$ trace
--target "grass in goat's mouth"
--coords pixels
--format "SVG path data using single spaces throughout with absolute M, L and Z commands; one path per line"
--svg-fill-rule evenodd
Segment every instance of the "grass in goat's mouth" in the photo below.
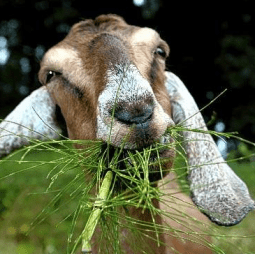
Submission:
M 169 170 L 170 166 L 172 165 L 174 152 L 174 143 L 159 144 L 157 143 L 148 147 L 142 149 L 136 150 L 131 150 L 119 148 L 104 143 L 101 148 L 101 152 L 99 156 L 103 164 L 101 167 L 101 173 L 103 177 L 107 171 L 111 170 L 116 174 L 117 178 L 114 188 L 115 191 L 122 191 L 128 188 L 132 188 L 134 183 L 134 179 L 139 181 L 139 180 L 144 178 L 147 173 L 150 183 L 153 183 L 163 178 Z M 98 173 L 98 169 L 93 168 L 92 173 Z

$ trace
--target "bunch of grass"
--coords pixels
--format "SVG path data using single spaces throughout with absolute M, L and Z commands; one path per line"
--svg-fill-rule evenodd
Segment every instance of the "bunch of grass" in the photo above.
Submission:
M 97 239 L 99 253 L 126 253 L 121 248 L 121 229 L 125 228 L 130 231 L 132 236 L 129 241 L 132 246 L 132 238 L 138 241 L 144 237 L 151 237 L 150 231 L 155 233 L 155 238 L 151 240 L 161 244 L 159 235 L 164 232 L 184 241 L 193 241 L 206 246 L 217 253 L 225 253 L 216 246 L 207 240 L 206 236 L 222 237 L 216 229 L 212 230 L 211 226 L 198 221 L 187 214 L 176 211 L 167 212 L 154 207 L 155 200 L 165 203 L 171 209 L 171 202 L 176 202 L 174 194 L 172 200 L 163 193 L 154 182 L 149 180 L 149 167 L 154 164 L 162 165 L 159 156 L 157 161 L 149 161 L 151 153 L 158 153 L 162 148 L 173 149 L 178 146 L 177 154 L 183 165 L 170 170 L 176 174 L 178 178 L 183 179 L 179 172 L 186 175 L 187 163 L 182 147 L 182 141 L 178 140 L 179 132 L 190 131 L 202 132 L 197 129 L 189 129 L 178 125 L 172 127 L 168 131 L 175 140 L 174 144 L 157 144 L 133 153 L 129 152 L 123 156 L 123 146 L 113 151 L 111 146 L 100 141 L 74 140 L 67 139 L 58 141 L 54 140 L 43 142 L 33 139 L 31 145 L 13 153 L 6 159 L 0 160 L 0 166 L 16 157 L 16 153 L 23 153 L 19 160 L 14 159 L 13 162 L 27 165 L 20 171 L 6 172 L 2 179 L 16 175 L 29 170 L 36 170 L 42 165 L 47 165 L 49 169 L 47 177 L 51 181 L 45 192 L 56 192 L 55 196 L 33 221 L 31 229 L 53 213 L 56 213 L 70 202 L 75 200 L 77 205 L 72 214 L 67 214 L 66 218 L 72 217 L 72 221 L 68 239 L 67 253 L 74 253 L 81 248 L 85 251 L 91 250 L 91 239 L 96 227 L 100 227 L 100 235 Z M 152 218 L 152 222 L 146 222 L 132 218 L 127 211 L 130 206 L 139 208 L 144 212 L 148 210 Z M 56 159 L 49 161 L 35 161 L 30 167 L 31 161 L 25 159 L 31 153 L 41 153 L 46 151 L 56 154 Z M 186 228 L 182 232 L 168 225 L 161 225 L 156 222 L 156 215 L 165 216 Z M 223 136 L 227 138 L 233 137 L 245 142 L 252 143 L 238 137 L 232 133 L 218 133 L 211 130 L 206 133 L 219 137 Z M 65 186 L 61 186 L 61 175 L 70 175 L 70 181 Z M 84 229 L 77 233 L 76 224 L 81 217 L 84 222 Z M 134 253 L 142 253 L 140 248 L 134 244 Z M 63 198 L 62 205 L 54 208 L 56 203 Z M 125 164 L 125 169 L 119 167 Z M 190 205 L 182 203 L 183 207 Z M 163 170 L 160 165 L 159 170 Z

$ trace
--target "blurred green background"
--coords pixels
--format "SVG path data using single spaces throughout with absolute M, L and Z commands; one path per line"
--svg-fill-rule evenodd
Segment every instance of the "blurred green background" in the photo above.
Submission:
M 64 38 L 73 24 L 83 19 L 95 17 L 100 14 L 115 13 L 121 15 L 129 23 L 134 25 L 151 27 L 157 30 L 170 46 L 171 50 L 170 56 L 167 62 L 167 70 L 175 72 L 182 79 L 192 93 L 200 108 L 207 104 L 227 87 L 227 92 L 203 112 L 206 122 L 210 121 L 213 114 L 214 120 L 209 127 L 218 131 L 238 131 L 242 137 L 255 142 L 255 36 L 254 32 L 255 24 L 255 13 L 254 2 L 250 0 L 204 2 L 156 0 L 124 0 L 86 1 L 56 0 L 49 1 L 43 0 L 28 1 L 22 0 L 0 0 L 0 119 L 5 117 L 16 105 L 32 91 L 40 86 L 37 77 L 40 61 L 46 50 Z M 37 227 L 26 237 L 32 219 L 42 210 L 52 197 L 48 194 L 43 194 L 49 183 L 47 179 L 47 168 L 33 172 L 25 172 L 0 181 L 0 253 L 65 253 L 67 240 L 67 233 L 71 224 L 69 218 L 59 224 L 69 212 L 61 209 Z M 255 197 L 254 181 L 255 176 L 254 169 L 255 159 L 251 155 L 250 159 L 230 164 L 247 184 L 253 197 Z M 252 147 L 231 139 L 225 142 L 221 140 L 216 140 L 220 150 L 225 158 L 230 151 L 230 157 L 247 156 L 253 153 Z M 239 238 L 227 247 L 226 253 L 255 253 L 254 238 Z M 248 235 L 255 235 L 255 216 L 253 211 L 241 224 L 231 228 L 222 229 L 224 233 L 229 234 L 235 232 Z M 41 160 L 51 160 L 54 155 L 34 154 L 30 159 Z M 17 163 L 4 166 L 0 165 L 0 172 L 5 173 L 18 167 Z M 62 178 L 63 184 L 69 180 Z M 70 203 L 70 214 L 73 208 Z M 220 246 L 223 241 L 219 240 Z

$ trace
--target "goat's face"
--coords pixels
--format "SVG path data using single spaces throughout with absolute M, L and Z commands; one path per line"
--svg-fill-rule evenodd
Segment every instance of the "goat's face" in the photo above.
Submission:
M 99 16 L 95 21 L 90 20 L 81 22 L 75 25 L 65 39 L 47 52 L 42 61 L 39 76 L 41 83 L 46 86 L 36 90 L 17 106 L 0 124 L 0 157 L 9 153 L 13 150 L 28 144 L 29 139 L 40 139 L 59 138 L 58 132 L 52 130 L 59 130 L 59 126 L 55 119 L 56 103 L 60 107 L 66 122 L 69 138 L 74 139 L 100 139 L 106 142 L 110 141 L 113 146 L 128 149 L 141 149 L 157 142 L 165 144 L 171 143 L 171 138 L 165 134 L 166 130 L 173 122 L 187 126 L 192 129 L 200 129 L 202 132 L 182 131 L 183 147 L 186 153 L 189 167 L 188 176 L 193 200 L 196 205 L 214 221 L 222 225 L 234 225 L 242 220 L 250 210 L 254 209 L 255 205 L 249 194 L 247 187 L 235 174 L 227 164 L 220 154 L 212 137 L 206 133 L 207 129 L 202 116 L 193 98 L 186 87 L 177 76 L 169 72 L 164 72 L 165 66 L 165 59 L 170 51 L 167 45 L 153 29 L 141 28 L 127 25 L 121 18 L 113 15 Z M 169 162 L 163 164 L 167 169 L 171 166 L 174 155 L 173 149 L 161 148 L 159 154 L 161 158 L 169 158 Z M 157 181 L 159 176 L 151 172 L 150 176 Z M 150 158 L 155 157 L 155 152 Z
M 47 85 L 49 91 L 56 103 L 60 107 L 67 125 L 68 134 L 71 139 L 100 139 L 104 141 L 110 141 L 116 147 L 123 145 L 125 149 L 140 149 L 156 142 L 170 142 L 170 137 L 162 137 L 167 128 L 172 124 L 170 100 L 165 85 L 165 60 L 169 53 L 169 47 L 160 37 L 156 31 L 148 28 L 143 28 L 127 25 L 123 19 L 114 15 L 101 15 L 95 21 L 87 20 L 74 25 L 66 38 L 47 52 L 44 56 L 39 74 L 39 78 L 42 84 Z M 164 158 L 173 156 L 172 151 L 164 151 Z

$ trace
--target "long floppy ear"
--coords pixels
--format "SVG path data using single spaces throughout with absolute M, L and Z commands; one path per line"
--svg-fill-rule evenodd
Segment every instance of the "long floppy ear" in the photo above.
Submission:
M 218 224 L 228 226 L 237 224 L 246 216 L 249 211 L 255 208 L 254 202 L 251 198 L 244 182 L 235 174 L 222 157 L 212 137 L 208 134 L 189 131 L 183 131 L 183 144 L 188 157 L 189 169 L 189 179 L 193 202 L 197 205 L 200 210 L 204 213 L 214 222 Z M 170 72 L 166 72 L 166 84 L 167 90 L 170 96 L 172 108 L 172 113 L 175 124 L 182 124 L 186 127 L 193 129 L 207 130 L 204 120 L 193 98 L 181 80 L 177 76 Z
M 55 120 L 55 111 L 56 107 L 49 94 L 46 87 L 41 87 L 33 92 L 32 94 L 27 97 L 0 123 L 0 157 L 7 155 L 12 151 L 25 145 L 28 145 L 31 139 L 47 140 L 52 139 L 59 139 L 60 137 L 59 133 L 61 132 Z

